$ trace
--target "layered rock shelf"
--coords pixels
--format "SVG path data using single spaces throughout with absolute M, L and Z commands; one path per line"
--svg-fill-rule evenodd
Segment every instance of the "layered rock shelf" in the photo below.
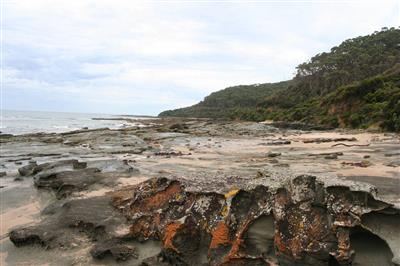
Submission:
M 9 264 L 95 265 L 237 265 L 400 265 L 400 223 L 398 166 L 388 163 L 398 161 L 399 136 L 393 134 L 314 131 L 282 130 L 261 123 L 213 122 L 205 120 L 166 120 L 149 121 L 146 128 L 84 130 L 65 134 L 38 134 L 2 137 L 4 152 L 2 156 L 4 186 L 1 191 L 6 209 L 2 213 L 2 217 L 10 217 L 7 232 L 2 228 L 2 244 L 8 255 L 3 260 Z M 347 145 L 331 146 L 339 142 Z
M 73 245 L 78 235 L 83 234 L 95 243 L 90 253 L 94 258 L 101 259 L 109 255 L 120 261 L 137 257 L 132 241 L 144 242 L 150 239 L 160 241 L 161 246 L 160 253 L 141 262 L 145 265 L 348 265 L 389 265 L 399 261 L 399 242 L 394 237 L 400 233 L 400 211 L 392 205 L 375 198 L 372 191 L 354 191 L 345 186 L 326 186 L 311 175 L 301 175 L 279 187 L 271 189 L 266 185 L 255 185 L 230 191 L 224 194 L 213 192 L 203 192 L 203 188 L 198 187 L 196 191 L 186 189 L 184 182 L 163 178 L 154 178 L 134 186 L 115 191 L 106 196 L 65 202 L 60 208 L 47 211 L 52 214 L 39 224 L 31 227 L 17 229 L 10 232 L 10 239 L 17 246 L 38 244 L 46 248 L 63 247 Z M 114 228 L 122 225 L 128 227 L 129 231 L 122 235 L 118 235 Z

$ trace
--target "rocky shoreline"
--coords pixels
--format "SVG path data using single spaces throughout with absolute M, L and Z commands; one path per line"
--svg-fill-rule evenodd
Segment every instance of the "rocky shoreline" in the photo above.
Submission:
M 164 118 L 160 119 L 139 120 L 144 125 L 114 130 L 104 128 L 53 134 L 1 135 L 1 191 L 1 262 L 7 265 L 29 264 L 68 265 L 201 265 L 400 265 L 399 223 L 400 219 L 400 135 L 354 131 L 338 131 L 308 127 L 247 122 L 215 121 L 204 119 L 184 119 Z

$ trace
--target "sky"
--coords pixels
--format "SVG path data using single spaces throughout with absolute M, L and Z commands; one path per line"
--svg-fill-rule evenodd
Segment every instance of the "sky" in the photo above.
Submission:
M 233 85 L 273 82 L 290 79 L 294 76 L 296 66 L 318 53 L 328 51 L 346 39 L 368 34 L 385 27 L 400 27 L 400 0 L 351 0 L 347 1 L 335 0 L 280 0 L 84 0 L 0 0 L 2 5 L 1 34 L 1 61 L 2 65 L 1 86 L 1 109 L 123 114 L 136 114 L 155 115 L 164 110 L 192 105 L 201 100 L 210 93 Z

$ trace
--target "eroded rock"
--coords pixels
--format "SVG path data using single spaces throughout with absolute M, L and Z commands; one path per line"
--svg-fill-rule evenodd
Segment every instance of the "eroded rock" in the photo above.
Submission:
M 50 240 L 38 235 L 48 225 L 54 235 L 54 225 L 71 228 L 77 227 L 98 242 L 92 250 L 92 254 L 95 258 L 110 255 L 118 260 L 119 255 L 124 259 L 134 254 L 125 242 L 112 242 L 115 237 L 109 228 L 113 224 L 106 217 L 125 217 L 129 230 L 123 239 L 133 239 L 140 242 L 152 239 L 162 242 L 162 249 L 158 256 L 145 259 L 142 265 L 316 265 L 356 265 L 368 259 L 368 249 L 364 247 L 367 238 L 372 240 L 379 255 L 373 261 L 383 265 L 390 265 L 398 260 L 398 247 L 393 236 L 399 229 L 385 216 L 389 216 L 396 222 L 400 212 L 390 204 L 377 199 L 370 191 L 353 190 L 343 185 L 333 185 L 327 186 L 313 176 L 301 175 L 273 188 L 263 184 L 242 186 L 226 193 L 216 192 L 205 192 L 205 187 L 188 186 L 184 180 L 175 180 L 164 178 L 154 178 L 137 185 L 124 188 L 111 193 L 107 202 L 113 206 L 96 206 L 98 211 L 107 210 L 107 213 L 95 213 L 100 217 L 83 215 L 92 203 L 88 202 L 83 206 L 72 200 L 69 207 L 63 205 L 61 214 L 56 212 L 47 221 L 36 228 L 36 232 L 29 229 L 14 230 L 10 235 L 14 243 L 39 243 L 45 246 L 60 238 L 56 236 Z M 378 226 L 382 218 L 387 221 Z
M 133 245 L 129 245 L 118 239 L 111 239 L 95 244 L 94 247 L 89 251 L 93 258 L 98 259 L 103 259 L 108 257 L 112 257 L 117 261 L 125 261 L 131 258 L 138 258 L 138 253 L 137 255 L 136 250 Z
M 74 191 L 80 191 L 85 189 L 97 182 L 98 182 L 105 178 L 105 176 L 101 174 L 100 170 L 96 168 L 88 168 L 74 171 L 64 171 L 55 173 L 51 172 L 50 173 L 46 172 L 39 174 L 34 178 L 34 183 L 36 187 L 49 189 L 54 191 L 59 198 L 63 197 L 69 194 Z
M 372 211 L 381 212 L 391 208 L 390 204 L 377 200 L 368 192 L 352 191 L 347 187 L 326 187 L 312 176 L 299 176 L 275 191 L 269 191 L 267 186 L 259 186 L 249 190 L 239 189 L 221 197 L 219 193 L 211 194 L 185 191 L 180 182 L 161 179 L 151 180 L 137 188 L 134 201 L 125 201 L 122 206 L 117 198 L 115 202 L 129 218 L 133 218 L 132 234 L 136 237 L 149 238 L 153 237 L 163 241 L 164 249 L 169 251 L 162 255 L 171 254 L 176 262 L 176 257 L 188 264 L 207 262 L 212 265 L 236 264 L 245 262 L 257 265 L 266 265 L 277 262 L 281 265 L 326 265 L 335 261 L 342 264 L 350 264 L 354 259 L 354 250 L 350 243 L 351 229 L 361 225 L 361 216 Z M 163 185 L 156 185 L 160 181 Z M 197 254 L 195 259 L 193 254 Z
M 102 196 L 85 199 L 80 199 L 72 200 L 49 207 L 46 211 L 47 216 L 43 221 L 36 225 L 24 228 L 15 229 L 10 232 L 10 240 L 17 246 L 21 246 L 34 244 L 38 244 L 47 248 L 64 247 L 69 247 L 77 244 L 76 242 L 81 234 L 95 241 L 107 241 L 115 235 L 116 228 L 125 222 L 125 218 L 111 206 L 111 198 L 108 196 Z
M 38 165 L 34 164 L 23 167 L 24 170 L 19 170 L 26 175 L 34 175 L 34 183 L 37 188 L 53 190 L 58 198 L 62 198 L 69 195 L 73 192 L 83 191 L 87 189 L 91 186 L 98 183 L 103 184 L 114 184 L 116 179 L 119 177 L 129 177 L 139 172 L 139 170 L 131 166 L 128 162 L 120 160 L 101 160 L 85 162 L 81 162 L 72 158 L 71 160 L 64 160 L 46 163 Z
M 18 171 L 21 176 L 29 176 L 34 174 L 35 173 L 35 169 L 37 166 L 36 162 L 32 163 L 29 163 L 29 164 L 19 168 Z

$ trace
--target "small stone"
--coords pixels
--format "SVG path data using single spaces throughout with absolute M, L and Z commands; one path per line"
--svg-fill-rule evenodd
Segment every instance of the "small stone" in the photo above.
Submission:
M 367 167 L 372 165 L 372 163 L 371 162 L 367 160 L 363 160 L 362 162 L 361 160 L 360 167 Z
M 287 145 L 291 144 L 291 141 L 284 140 L 280 140 L 278 141 L 274 141 L 266 143 L 266 145 Z
M 274 166 L 281 167 L 289 167 L 290 165 L 286 163 L 282 163 L 278 164 L 274 165 Z
M 269 152 L 268 154 L 267 152 L 267 157 L 272 158 L 277 157 L 281 155 L 281 153 Z
M 262 178 L 264 176 L 262 172 L 258 171 L 255 177 L 257 179 Z
M 338 157 L 338 155 L 336 154 L 331 154 L 327 155 L 323 158 L 328 159 L 337 159 Z

